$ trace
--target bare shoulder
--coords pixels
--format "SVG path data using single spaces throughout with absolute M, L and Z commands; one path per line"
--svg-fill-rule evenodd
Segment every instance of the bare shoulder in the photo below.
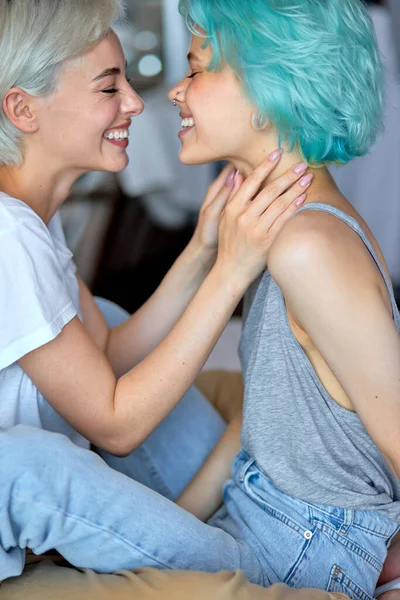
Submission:
M 274 241 L 269 252 L 268 261 L 268 267 L 271 274 L 280 285 L 289 285 L 299 280 L 305 281 L 310 278 L 316 282 L 332 282 L 332 278 L 343 283 L 347 281 L 353 285 L 379 285 L 383 290 L 385 285 L 375 262 L 363 241 L 357 233 L 344 222 L 330 214 L 322 211 L 301 211 L 286 223 Z

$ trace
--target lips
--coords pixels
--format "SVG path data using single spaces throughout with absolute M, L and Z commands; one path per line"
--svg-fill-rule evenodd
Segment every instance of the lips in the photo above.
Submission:
M 127 122 L 109 129 L 104 133 L 106 133 L 118 130 L 128 129 L 130 127 L 131 123 L 131 121 Z

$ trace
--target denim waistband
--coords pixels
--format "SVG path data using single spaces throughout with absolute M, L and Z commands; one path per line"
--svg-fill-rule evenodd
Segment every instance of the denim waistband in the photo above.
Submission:
M 346 508 L 334 506 L 317 504 L 290 496 L 274 486 L 257 463 L 243 447 L 234 459 L 232 470 L 234 479 L 238 485 L 242 485 L 251 478 L 253 486 L 263 495 L 264 499 L 268 498 L 273 505 L 286 509 L 304 519 L 327 524 L 340 533 L 346 534 L 351 527 L 356 527 L 386 539 L 392 538 L 400 528 L 393 520 L 377 511 Z

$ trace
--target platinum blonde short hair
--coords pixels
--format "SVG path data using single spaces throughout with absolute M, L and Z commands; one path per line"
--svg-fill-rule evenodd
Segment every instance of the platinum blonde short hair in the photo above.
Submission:
M 93 47 L 107 34 L 111 27 L 123 14 L 123 0 L 0 0 L 0 97 L 1 103 L 9 90 L 14 87 L 19 87 L 33 96 L 46 97 L 56 90 L 59 75 L 63 61 L 79 56 Z M 5 166 L 19 165 L 23 163 L 22 142 L 23 134 L 10 122 L 0 104 L 0 165 Z

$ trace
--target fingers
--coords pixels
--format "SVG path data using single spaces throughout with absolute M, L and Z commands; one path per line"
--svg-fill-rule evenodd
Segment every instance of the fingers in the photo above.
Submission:
M 304 203 L 306 198 L 306 194 L 303 195 L 287 205 L 285 209 L 278 211 L 280 212 L 275 211 L 271 212 L 273 205 L 268 209 L 265 212 L 260 219 L 260 223 L 263 229 L 268 232 L 270 239 L 273 240 L 285 224 L 299 209 Z M 300 200 L 299 204 L 297 204 L 297 200 Z
M 279 163 L 283 152 L 282 150 L 276 150 L 258 166 L 244 182 L 235 196 L 235 203 L 246 203 L 254 198 L 263 183 Z M 240 174 L 236 176 L 241 178 L 243 182 L 243 178 Z M 283 192 L 279 192 L 278 196 Z
M 228 205 L 236 196 L 243 183 L 244 179 L 244 178 L 240 173 L 239 171 L 235 171 L 234 174 L 233 180 L 231 182 L 231 187 L 228 202 L 227 201 Z
M 224 209 L 232 194 L 233 190 L 237 191 L 237 183 L 239 186 L 242 180 L 235 178 L 236 172 L 232 165 L 227 165 L 209 189 L 208 195 L 201 209 L 201 214 L 204 220 L 208 221 L 213 220 L 219 220 Z
M 210 204 L 226 186 L 230 193 L 230 189 L 227 185 L 227 179 L 230 174 L 234 174 L 235 170 L 232 164 L 227 164 L 215 180 L 209 187 L 203 206 L 204 208 Z
M 231 192 L 231 189 L 224 185 L 217 195 L 213 199 L 205 208 L 205 211 L 211 218 L 215 217 L 220 216 L 224 208 L 229 200 Z
M 309 173 L 305 174 L 307 167 L 306 163 L 301 163 L 285 173 L 279 178 L 267 186 L 256 196 L 248 210 L 252 213 L 260 215 L 267 210 L 275 211 L 276 217 L 283 211 L 293 202 L 304 194 L 311 185 L 313 178 L 313 174 Z

